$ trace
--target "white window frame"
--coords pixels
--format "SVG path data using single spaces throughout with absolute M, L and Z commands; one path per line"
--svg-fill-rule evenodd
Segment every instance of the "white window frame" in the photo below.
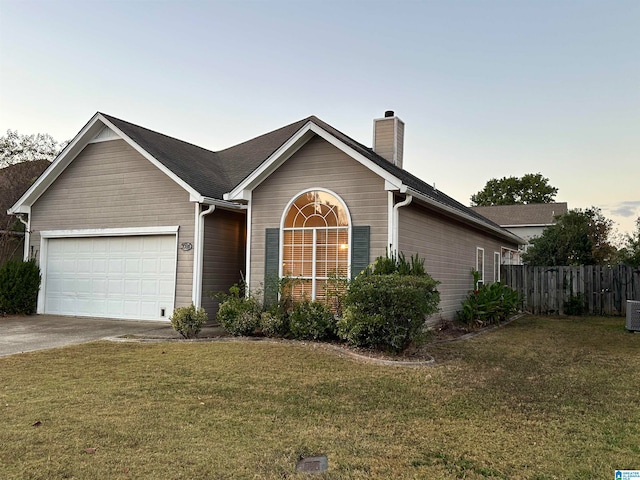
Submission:
M 347 257 L 347 274 L 346 278 L 350 278 L 351 270 L 352 227 L 352 220 L 350 212 L 344 200 L 337 194 L 331 190 L 320 187 L 313 187 L 301 191 L 294 195 L 287 204 L 281 216 L 280 229 L 279 252 L 279 278 L 282 279 L 284 274 L 283 270 L 284 248 L 284 234 L 285 230 L 293 230 L 285 227 L 286 217 L 291 207 L 299 197 L 309 192 L 318 191 L 324 192 L 335 197 L 346 213 L 348 224 L 348 243 L 349 253 Z M 318 228 L 313 228 L 313 270 L 311 278 L 303 277 L 299 277 L 307 280 L 311 280 L 312 288 L 312 296 L 311 300 L 316 300 L 316 290 L 318 278 L 316 276 L 316 256 L 315 252 L 316 244 L 316 236 Z
M 485 284 L 485 274 L 484 270 L 485 270 L 484 248 L 480 247 L 476 247 L 476 269 L 480 274 L 478 282 L 478 287 L 479 287 Z M 482 264 L 480 267 L 480 259 Z

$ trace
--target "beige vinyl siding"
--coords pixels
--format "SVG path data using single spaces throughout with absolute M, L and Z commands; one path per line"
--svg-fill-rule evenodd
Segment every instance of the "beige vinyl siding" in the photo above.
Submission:
M 211 297 L 211 293 L 226 292 L 233 285 L 240 282 L 241 276 L 245 272 L 246 236 L 246 217 L 244 213 L 227 211 L 219 208 L 212 213 L 204 217 L 205 221 L 203 261 L 202 307 L 208 312 L 210 322 L 214 322 L 219 303 Z
M 51 230 L 119 228 L 179 225 L 178 243 L 187 242 L 193 243 L 195 207 L 189 200 L 189 194 L 122 140 L 112 140 L 88 145 L 32 206 L 30 247 L 37 258 L 40 247 L 40 231 Z M 177 249 L 176 306 L 188 305 L 192 302 L 193 250 L 187 252 Z
M 507 242 L 473 227 L 461 223 L 436 212 L 413 203 L 408 206 L 399 209 L 399 249 L 408 257 L 417 252 L 425 261 L 426 270 L 432 277 L 441 282 L 438 288 L 441 296 L 440 308 L 442 317 L 448 319 L 454 318 L 456 311 L 461 310 L 461 303 L 473 286 L 471 271 L 476 265 L 476 247 L 484 248 L 484 273 L 485 283 L 494 282 L 494 252 L 500 252 L 501 246 L 517 249 L 517 245 Z
M 351 215 L 352 225 L 371 226 L 370 245 L 370 260 L 384 254 L 387 243 L 387 193 L 384 189 L 384 180 L 368 169 L 321 138 L 314 137 L 253 191 L 252 202 L 251 252 L 250 267 L 250 285 L 253 290 L 261 289 L 264 278 L 265 228 L 279 228 L 282 215 L 288 203 L 304 189 L 321 188 L 331 190 L 345 202 Z
M 396 165 L 403 169 L 403 161 L 404 139 L 404 123 L 399 119 L 396 121 L 400 124 L 397 127 L 397 137 L 396 144 L 397 142 L 396 161 Z
M 382 119 L 377 119 L 375 122 L 375 140 L 374 151 L 384 158 L 393 163 L 394 159 L 395 127 L 395 118 L 393 117 Z

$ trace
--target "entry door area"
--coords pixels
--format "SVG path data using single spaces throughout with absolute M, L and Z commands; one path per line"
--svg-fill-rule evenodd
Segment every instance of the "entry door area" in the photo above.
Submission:
M 129 236 L 67 238 L 51 238 L 47 239 L 43 287 L 44 291 L 44 313 L 65 315 L 144 320 L 168 320 L 173 310 L 174 304 L 176 273 L 176 235 L 139 235 Z

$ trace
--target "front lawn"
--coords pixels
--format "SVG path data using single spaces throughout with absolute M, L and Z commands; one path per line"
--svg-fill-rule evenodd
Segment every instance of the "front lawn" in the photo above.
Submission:
M 615 469 L 640 469 L 640 335 L 625 332 L 623 318 L 585 318 L 563 319 L 528 316 L 474 339 L 429 347 L 437 362 L 435 367 L 384 367 L 345 358 L 311 344 L 262 342 L 161 343 L 157 344 L 97 342 L 79 346 L 0 358 L 0 467 L 2 478 L 155 479 L 305 478 L 293 470 L 300 455 L 327 454 L 330 470 L 313 478 L 352 479 L 594 479 L 613 478 Z

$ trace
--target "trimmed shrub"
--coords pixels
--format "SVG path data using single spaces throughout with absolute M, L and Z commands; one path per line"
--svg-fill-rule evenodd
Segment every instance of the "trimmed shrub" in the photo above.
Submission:
M 192 303 L 189 307 L 179 307 L 175 309 L 170 319 L 173 328 L 185 338 L 188 339 L 196 338 L 200 332 L 202 328 L 206 323 L 208 319 L 208 315 L 203 308 L 196 309 Z
M 273 311 L 262 312 L 260 318 L 260 323 L 259 327 L 263 335 L 269 337 L 283 337 L 287 335 L 289 331 L 288 318 L 286 314 L 278 312 L 274 309 Z
M 234 285 L 230 290 L 230 294 L 217 295 L 220 300 L 219 309 L 216 317 L 218 321 L 225 329 L 230 334 L 236 336 L 246 336 L 253 335 L 260 324 L 261 306 L 256 298 L 249 296 L 244 296 L 241 292 L 240 287 Z
M 330 308 L 323 302 L 303 300 L 295 304 L 289 318 L 289 331 L 292 338 L 303 340 L 324 340 L 335 337 L 336 323 Z
M 36 312 L 38 291 L 39 291 L 41 280 L 40 270 L 34 259 L 25 262 L 19 261 L 10 261 L 6 263 L 0 269 L 0 313 L 7 314 L 32 314 Z
M 338 321 L 337 325 L 339 337 L 354 346 L 389 350 L 397 353 L 403 350 L 421 337 L 426 321 L 426 316 L 437 312 L 440 298 L 436 287 L 438 282 L 425 273 L 421 275 L 403 275 L 397 273 L 383 275 L 369 274 L 359 275 L 351 282 L 345 302 L 346 307 L 344 317 Z

